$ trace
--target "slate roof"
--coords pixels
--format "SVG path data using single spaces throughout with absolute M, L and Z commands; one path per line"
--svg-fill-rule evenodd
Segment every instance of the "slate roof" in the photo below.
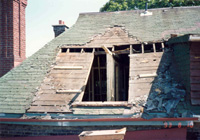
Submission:
M 9 72 L 0 79 L 0 113 L 25 113 L 27 108 L 29 107 L 33 99 L 33 95 L 37 90 L 41 84 L 49 70 L 51 69 L 51 65 L 55 63 L 55 59 L 59 50 L 59 46 L 64 45 L 80 45 L 87 44 L 94 37 L 99 34 L 103 34 L 108 28 L 116 26 L 122 26 L 130 35 L 135 37 L 142 42 L 148 42 L 159 41 L 164 39 L 168 39 L 171 33 L 179 33 L 183 34 L 192 33 L 200 34 L 200 7 L 199 6 L 195 7 L 184 7 L 169 9 L 171 8 L 152 9 L 148 11 L 153 12 L 153 16 L 139 16 L 144 10 L 128 11 L 115 12 L 95 13 L 84 13 L 80 15 L 76 23 L 73 27 L 54 39 L 33 55 L 27 59 L 19 66 L 15 68 Z

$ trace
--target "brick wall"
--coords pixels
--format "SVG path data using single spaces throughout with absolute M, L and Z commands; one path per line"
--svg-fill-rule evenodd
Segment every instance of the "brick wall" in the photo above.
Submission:
M 122 129 L 120 128 L 127 127 L 127 131 L 131 131 L 150 130 L 155 130 L 164 129 L 164 126 L 124 126 L 84 126 L 62 126 L 46 126 L 28 125 L 19 125 L 5 124 L 1 124 L 0 131 L 0 136 L 3 137 L 16 137 L 35 136 L 46 136 L 71 135 L 79 135 L 82 131 L 101 130 Z
M 0 3 L 1 8 L 0 9 L 1 18 L 0 23 L 0 73 L 0 77 L 9 71 L 9 70 L 18 65 L 26 58 L 25 49 L 25 9 L 27 4 L 27 0 L 1 0 Z

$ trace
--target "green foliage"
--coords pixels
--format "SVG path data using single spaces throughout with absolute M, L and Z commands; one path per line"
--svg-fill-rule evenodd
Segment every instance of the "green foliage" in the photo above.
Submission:
M 108 11 L 122 11 L 127 10 L 144 9 L 145 7 L 145 3 L 148 2 L 148 8 L 154 8 L 171 7 L 189 6 L 193 6 L 200 5 L 200 0 L 109 0 L 100 10 L 101 12 Z

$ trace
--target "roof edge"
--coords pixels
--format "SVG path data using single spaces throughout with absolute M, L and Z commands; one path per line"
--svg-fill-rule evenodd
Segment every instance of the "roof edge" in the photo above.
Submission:
M 81 15 L 90 15 L 99 14 L 112 13 L 116 13 L 131 12 L 142 12 L 146 9 L 140 9 L 136 10 L 130 10 L 120 11 L 106 12 L 108 11 L 104 12 L 85 12 L 78 14 Z M 170 7 L 156 8 L 148 9 L 148 11 L 152 11 L 163 10 L 178 9 L 189 9 L 200 8 L 200 6 L 184 6 L 182 7 L 172 7 L 174 8 Z

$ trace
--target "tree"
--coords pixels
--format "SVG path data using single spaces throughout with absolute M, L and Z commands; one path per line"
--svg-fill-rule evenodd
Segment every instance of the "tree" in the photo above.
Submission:
M 149 9 L 154 8 L 171 7 L 189 6 L 193 6 L 200 5 L 200 0 L 109 0 L 100 10 L 101 12 L 108 11 L 122 11 L 127 10 L 144 9 L 145 7 L 145 3 L 148 2 L 148 7 Z

